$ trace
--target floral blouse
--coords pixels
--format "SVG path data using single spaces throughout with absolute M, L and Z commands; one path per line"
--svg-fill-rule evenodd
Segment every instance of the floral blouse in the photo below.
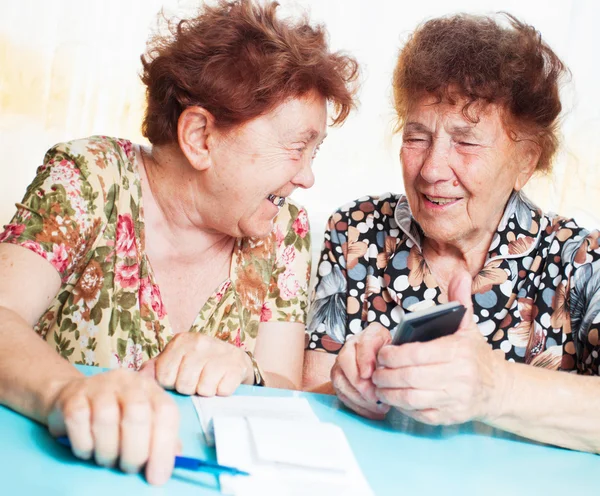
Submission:
M 544 214 L 522 194 L 513 192 L 491 244 L 484 267 L 474 279 L 472 288 L 475 319 L 481 332 L 493 349 L 502 350 L 507 360 L 542 367 L 598 375 L 600 363 L 600 233 L 579 227 L 574 220 Z M 397 325 L 402 310 L 408 312 L 446 302 L 446 294 L 442 293 L 421 252 L 423 233 L 412 216 L 405 196 L 387 193 L 379 197 L 365 197 L 341 207 L 330 218 L 323 248 L 308 326 L 307 349 L 337 353 L 348 336 L 359 332 L 372 322 L 378 322 L 391 330 Z
M 44 161 L 12 220 L 0 234 L 0 242 L 11 243 L 25 247 L 44 257 L 60 274 L 62 284 L 58 293 L 36 325 L 35 330 L 63 356 L 74 363 L 110 367 L 139 368 L 144 361 L 160 353 L 174 334 L 149 262 L 144 250 L 144 220 L 137 147 L 129 141 L 98 136 L 57 145 L 47 152 Z M 238 239 L 234 249 L 229 278 L 218 287 L 199 312 L 190 330 L 210 335 L 252 352 L 261 322 L 278 321 L 305 323 L 310 272 L 310 236 L 306 211 L 288 200 L 275 219 L 273 232 L 265 239 Z

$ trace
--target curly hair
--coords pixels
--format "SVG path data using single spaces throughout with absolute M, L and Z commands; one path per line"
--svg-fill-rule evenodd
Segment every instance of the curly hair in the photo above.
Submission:
M 218 129 L 227 130 L 268 112 L 289 98 L 300 97 L 312 91 L 320 93 L 334 108 L 333 125 L 342 124 L 355 104 L 354 98 L 358 73 L 358 65 L 355 59 L 339 52 L 329 52 L 326 30 L 323 26 L 311 26 L 306 16 L 296 22 L 277 18 L 278 2 L 262 4 L 249 0 L 218 0 L 216 4 L 203 6 L 196 17 L 171 24 L 168 36 L 158 36 L 151 40 L 146 54 L 141 57 L 143 68 L 141 79 L 146 86 L 147 105 L 142 127 L 143 134 L 154 145 L 177 142 L 177 122 L 182 112 L 190 106 L 201 106 L 213 114 Z
M 504 13 L 510 24 L 504 27 L 492 17 L 461 14 L 427 21 L 415 31 L 400 52 L 393 76 L 394 103 L 398 119 L 398 129 L 402 128 L 411 104 L 423 94 L 431 94 L 455 105 L 457 96 L 467 99 L 461 112 L 470 122 L 478 122 L 471 106 L 474 102 L 495 103 L 502 107 L 505 126 L 513 140 L 517 140 L 517 130 L 538 145 L 541 152 L 536 171 L 550 171 L 553 157 L 558 147 L 558 118 L 562 107 L 559 94 L 560 80 L 568 71 L 562 62 L 533 27 L 521 22 L 512 15 Z

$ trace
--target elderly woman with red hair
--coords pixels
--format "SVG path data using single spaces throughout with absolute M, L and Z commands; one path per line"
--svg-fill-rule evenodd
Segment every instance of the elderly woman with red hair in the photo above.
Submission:
M 382 418 L 392 406 L 417 420 L 432 424 L 452 424 L 475 420 L 536 440 L 575 449 L 600 452 L 600 437 L 596 421 L 600 407 L 600 258 L 599 231 L 589 232 L 571 219 L 544 213 L 527 199 L 521 190 L 535 172 L 548 172 L 557 147 L 557 119 L 560 113 L 559 82 L 566 68 L 534 29 L 508 15 L 508 24 L 489 17 L 458 15 L 429 21 L 418 28 L 401 51 L 393 78 L 395 104 L 403 139 L 400 156 L 406 193 L 363 198 L 342 207 L 330 218 L 309 323 L 306 380 L 308 388 L 326 384 L 329 377 L 339 398 L 350 408 L 369 418 Z M 468 310 L 457 333 L 427 342 L 390 345 L 390 334 L 404 312 L 409 312 L 457 299 Z
M 171 398 L 158 385 L 186 394 L 230 395 L 240 383 L 297 388 L 301 382 L 310 257 L 310 240 L 306 211 L 288 198 L 295 189 L 313 186 L 312 160 L 326 134 L 328 102 L 335 108 L 333 124 L 342 124 L 353 105 L 353 84 L 358 73 L 355 60 L 328 50 L 325 30 L 304 20 L 280 19 L 276 3 L 258 4 L 248 0 L 223 1 L 203 8 L 197 17 L 177 23 L 170 36 L 154 39 L 142 62 L 148 102 L 142 129 L 151 146 L 139 146 L 126 140 L 100 136 L 58 144 L 50 150 L 12 220 L 0 236 L 0 402 L 47 425 L 54 435 L 68 434 L 75 454 L 109 466 L 118 462 L 123 470 L 135 472 L 145 465 L 147 478 L 151 483 L 163 483 L 172 471 L 177 437 L 177 411 Z M 68 362 L 119 369 L 87 378 Z M 122 370 L 143 368 L 145 374 Z

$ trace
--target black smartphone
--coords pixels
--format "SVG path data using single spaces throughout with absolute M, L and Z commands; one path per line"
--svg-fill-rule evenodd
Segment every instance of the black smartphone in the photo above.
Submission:
M 450 303 L 434 306 L 421 311 L 405 314 L 403 316 L 397 327 L 392 340 L 392 344 L 399 345 L 411 342 L 425 342 L 454 333 L 458 328 L 467 308 L 457 302 L 450 302 Z

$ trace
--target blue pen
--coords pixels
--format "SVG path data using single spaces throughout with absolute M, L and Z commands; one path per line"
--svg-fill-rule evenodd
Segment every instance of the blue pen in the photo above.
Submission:
M 221 465 L 217 463 L 190 457 L 176 456 L 175 459 L 175 468 L 180 468 L 184 469 L 201 471 L 211 473 L 218 475 L 226 474 L 229 475 L 239 475 L 246 476 L 250 475 L 249 473 L 230 466 Z M 65 446 L 72 447 L 67 436 L 59 436 L 56 441 Z

